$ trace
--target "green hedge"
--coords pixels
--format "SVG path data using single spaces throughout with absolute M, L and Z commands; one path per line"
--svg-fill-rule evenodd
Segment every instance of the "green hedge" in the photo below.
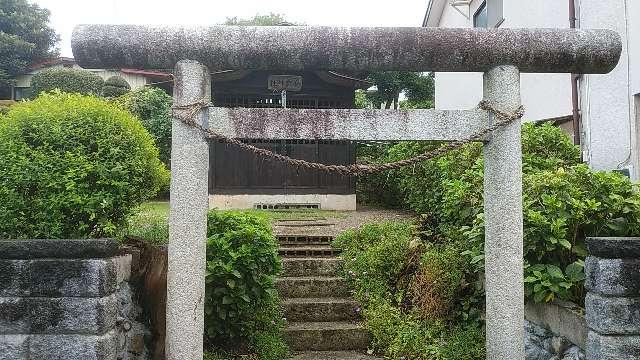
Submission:
M 255 351 L 260 359 L 269 360 L 285 359 L 288 349 L 281 336 L 284 321 L 279 299 L 274 286 L 275 276 L 281 271 L 281 264 L 277 253 L 278 245 L 268 220 L 264 217 L 241 212 L 231 212 L 211 211 L 208 216 L 208 228 L 205 305 L 205 328 L 208 341 L 212 346 L 225 350 L 238 348 L 247 345 Z
M 89 71 L 76 69 L 62 68 L 53 68 L 44 70 L 34 75 L 31 81 L 31 85 L 33 96 L 36 97 L 42 93 L 51 91 L 56 89 L 67 93 L 77 93 L 87 95 L 102 95 L 104 83 L 103 79 L 99 76 Z
M 111 236 L 122 226 L 135 207 L 156 194 L 168 181 L 168 173 L 158 158 L 158 151 L 149 135 L 138 120 L 125 110 L 99 98 L 74 94 L 57 93 L 42 95 L 35 100 L 14 105 L 0 124 L 0 212 L 0 238 L 77 238 Z
M 102 94 L 105 97 L 111 98 L 121 96 L 129 92 L 131 88 L 129 84 L 123 77 L 119 76 L 112 76 L 106 80 L 103 87 Z
M 160 151 L 160 160 L 170 169 L 171 141 L 171 116 L 172 98 L 163 89 L 145 87 L 128 93 L 116 100 L 135 115 L 140 118 L 145 127 L 153 137 Z
M 524 231 L 527 299 L 538 301 L 550 301 L 556 298 L 583 303 L 583 260 L 585 256 L 584 236 L 624 236 L 640 234 L 640 197 L 634 190 L 634 184 L 620 173 L 593 171 L 579 161 L 580 151 L 560 129 L 548 124 L 540 126 L 526 123 L 523 127 L 523 179 Z M 483 177 L 482 149 L 480 144 L 470 144 L 460 149 L 410 168 L 390 172 L 365 179 L 358 189 L 369 193 L 381 188 L 397 195 L 396 203 L 424 215 L 426 228 L 432 241 L 446 241 L 459 243 L 478 284 L 482 283 L 484 252 Z M 385 161 L 403 159 L 438 145 L 433 143 L 401 142 L 383 150 L 379 160 Z

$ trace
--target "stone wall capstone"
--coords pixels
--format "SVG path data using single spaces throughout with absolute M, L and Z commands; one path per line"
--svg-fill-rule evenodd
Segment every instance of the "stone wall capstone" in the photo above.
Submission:
M 617 238 L 593 237 L 585 239 L 589 256 L 585 262 L 585 273 L 586 277 L 585 286 L 588 292 L 585 299 L 586 319 L 589 330 L 587 341 L 587 359 L 592 360 L 619 359 L 640 359 L 640 238 Z

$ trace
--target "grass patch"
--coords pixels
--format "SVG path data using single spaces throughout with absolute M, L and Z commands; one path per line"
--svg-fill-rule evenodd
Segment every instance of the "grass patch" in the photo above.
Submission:
M 133 216 L 128 220 L 126 230 L 121 234 L 121 238 L 130 237 L 139 238 L 153 245 L 164 245 L 168 243 L 169 231 L 168 223 L 169 217 L 169 202 L 157 201 L 145 203 L 138 208 Z M 319 219 L 342 218 L 346 217 L 346 212 L 309 209 L 281 210 L 255 210 L 244 210 L 239 212 L 263 218 L 267 220 L 271 223 L 284 220 L 308 220 Z

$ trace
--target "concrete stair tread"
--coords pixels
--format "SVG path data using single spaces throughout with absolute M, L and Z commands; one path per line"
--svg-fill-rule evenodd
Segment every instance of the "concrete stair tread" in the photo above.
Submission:
M 330 303 L 340 303 L 357 304 L 357 302 L 350 298 L 325 297 L 326 298 L 292 298 L 284 299 L 283 301 L 285 304 L 290 303 L 307 304 Z
M 360 352 L 350 351 L 306 351 L 302 352 L 298 352 L 294 354 L 292 360 L 383 360 L 377 357 L 368 355 Z
M 280 251 L 287 250 L 316 250 L 337 251 L 341 251 L 338 249 L 327 245 L 319 244 L 296 244 L 292 245 L 280 246 L 279 249 Z
M 291 322 L 286 325 L 286 330 L 309 330 L 313 331 L 322 330 L 360 330 L 364 329 L 362 322 L 344 321 L 335 321 L 333 322 Z
M 308 256 L 306 257 L 285 258 L 280 259 L 284 262 L 296 262 L 311 261 L 315 261 L 320 262 L 320 261 L 324 262 L 329 261 L 334 261 L 339 262 L 342 260 L 340 256 L 338 256 L 331 258 L 326 258 L 312 257 Z
M 291 277 L 279 277 L 275 280 L 278 281 L 292 281 L 290 280 L 297 281 L 344 281 L 344 278 L 339 276 L 293 276 Z

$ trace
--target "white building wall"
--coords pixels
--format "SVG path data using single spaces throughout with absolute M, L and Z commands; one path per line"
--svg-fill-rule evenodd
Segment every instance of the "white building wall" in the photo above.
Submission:
M 640 39 L 637 22 L 640 21 L 640 5 L 637 0 L 580 0 L 579 5 L 580 27 L 585 29 L 594 28 L 606 28 L 615 30 L 621 35 L 623 42 L 623 51 L 618 65 L 611 73 L 604 75 L 585 75 L 581 85 L 581 103 L 583 123 L 584 149 L 585 158 L 592 168 L 605 170 L 616 169 L 628 169 L 634 179 L 640 179 L 637 129 L 636 128 L 636 112 L 634 95 L 640 91 L 638 43 Z
M 525 120 L 538 120 L 568 115 L 572 114 L 570 74 L 521 74 L 521 92 L 523 104 L 526 109 Z M 559 0 L 505 0 L 503 10 L 505 19 L 500 28 L 550 27 L 569 27 L 568 2 Z M 435 106 L 439 109 L 458 109 L 475 107 L 482 98 L 482 73 L 436 73 L 435 82 Z M 483 0 L 475 0 L 471 3 L 470 20 L 458 12 L 453 7 L 446 5 L 440 21 L 440 27 L 453 28 L 459 27 L 468 28 L 473 27 L 473 15 L 481 4 Z

